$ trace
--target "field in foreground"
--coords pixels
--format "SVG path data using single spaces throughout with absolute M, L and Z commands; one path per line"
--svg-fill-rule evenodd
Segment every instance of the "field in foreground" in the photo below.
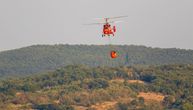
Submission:
M 40 75 L 35 75 L 23 78 L 12 78 L 4 80 L 0 82 L 0 109 L 5 110 L 24 110 L 28 109 L 47 110 L 116 110 L 162 110 L 166 109 L 177 110 L 193 110 L 193 65 L 174 65 L 152 66 L 135 66 L 129 67 L 125 66 L 121 67 L 91 67 L 80 65 L 75 66 L 67 66 L 48 73 L 44 73 Z

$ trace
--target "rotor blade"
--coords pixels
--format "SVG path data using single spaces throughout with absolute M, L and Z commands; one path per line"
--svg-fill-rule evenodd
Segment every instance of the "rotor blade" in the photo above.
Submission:
M 126 21 L 111 21 L 108 23 L 119 23 L 124 22 Z
M 118 16 L 116 17 L 111 17 L 99 18 L 92 18 L 95 20 L 100 20 L 107 19 L 111 19 L 124 18 L 129 16 Z
M 104 18 L 93 18 L 93 20 L 102 20 L 106 18 Z
M 118 16 L 116 17 L 110 17 L 107 19 L 113 19 L 122 18 L 129 17 L 127 16 Z
M 106 23 L 90 23 L 88 24 L 82 24 L 85 25 L 101 25 Z

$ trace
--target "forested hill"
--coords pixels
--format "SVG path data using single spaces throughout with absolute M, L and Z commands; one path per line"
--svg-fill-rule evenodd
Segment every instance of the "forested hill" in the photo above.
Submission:
M 172 65 L 150 66 L 144 66 L 138 65 L 134 66 L 108 67 L 90 67 L 82 65 L 71 65 L 59 68 L 49 73 L 45 72 L 44 74 L 32 75 L 28 77 L 20 78 L 12 78 L 0 81 L 0 109 L 3 110 L 72 110 L 139 110 L 193 110 L 193 76 L 192 78 L 193 65 Z
M 151 65 L 174 64 L 193 64 L 193 50 L 171 49 L 150 48 L 143 46 L 133 46 L 135 45 L 127 46 L 128 45 L 120 46 L 97 45 L 37 45 L 14 50 L 6 51 L 0 53 L 0 77 L 7 75 L 14 74 L 18 75 L 35 73 L 43 71 L 55 69 L 55 68 L 67 65 L 82 64 L 92 66 L 114 66 L 127 65 L 144 64 Z M 109 54 L 110 50 L 116 50 L 120 56 L 118 58 L 113 60 L 109 58 Z

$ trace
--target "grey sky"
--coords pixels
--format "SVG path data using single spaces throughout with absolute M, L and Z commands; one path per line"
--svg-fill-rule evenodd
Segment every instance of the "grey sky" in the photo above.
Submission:
M 101 38 L 101 26 L 85 26 L 81 24 L 96 22 L 93 18 L 113 16 L 128 15 L 128 18 L 120 19 L 126 22 L 117 24 L 118 31 L 115 38 L 111 40 L 113 44 L 126 44 L 131 45 L 131 44 L 165 48 L 170 48 L 174 47 L 178 48 L 193 49 L 193 0 L 0 0 L 0 50 L 12 49 L 35 44 L 60 44 L 58 43 L 67 44 L 107 44 L 108 40 L 104 38 Z

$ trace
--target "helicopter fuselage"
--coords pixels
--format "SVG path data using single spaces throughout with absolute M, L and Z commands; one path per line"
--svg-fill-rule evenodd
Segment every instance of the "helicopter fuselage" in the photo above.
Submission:
M 103 25 L 103 35 L 101 36 L 112 36 L 110 35 L 114 36 L 114 34 L 116 31 L 116 27 L 115 26 L 111 27 L 112 26 L 108 23 L 107 23 Z

